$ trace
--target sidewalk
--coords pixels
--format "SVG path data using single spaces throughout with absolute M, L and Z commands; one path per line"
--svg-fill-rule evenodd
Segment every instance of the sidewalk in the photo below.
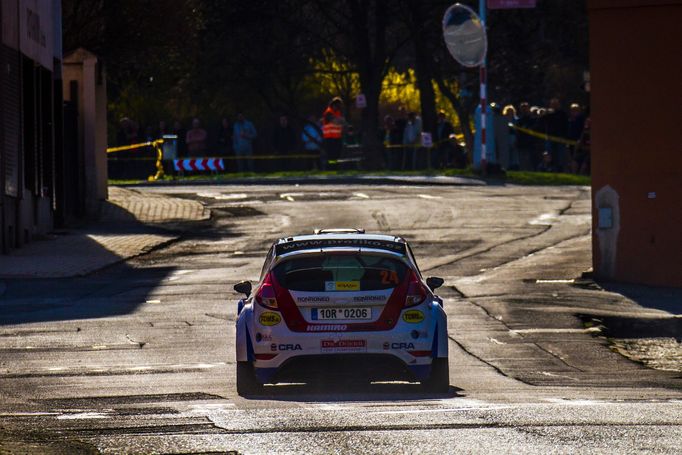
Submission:
M 0 256 L 0 278 L 60 278 L 84 275 L 149 251 L 179 238 L 178 223 L 210 219 L 210 211 L 198 202 L 189 200 L 148 193 L 143 194 L 127 188 L 109 187 L 109 201 L 102 203 L 98 220 L 83 228 L 68 229 L 50 234 L 48 238 L 32 242 L 6 256 Z

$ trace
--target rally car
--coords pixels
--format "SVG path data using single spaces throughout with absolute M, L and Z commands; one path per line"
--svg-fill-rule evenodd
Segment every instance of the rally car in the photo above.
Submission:
M 241 395 L 261 392 L 266 383 L 313 381 L 325 375 L 341 379 L 343 374 L 372 381 L 391 380 L 419 381 L 427 391 L 446 392 L 449 386 L 447 323 L 442 301 L 433 291 L 444 283 L 440 277 L 423 279 L 410 248 L 403 238 L 387 235 L 370 235 L 359 229 L 316 230 L 314 235 L 304 235 L 279 239 L 274 243 L 266 257 L 258 284 L 253 288 L 249 281 L 241 281 L 233 289 L 247 296 L 238 302 L 236 329 L 237 389 Z

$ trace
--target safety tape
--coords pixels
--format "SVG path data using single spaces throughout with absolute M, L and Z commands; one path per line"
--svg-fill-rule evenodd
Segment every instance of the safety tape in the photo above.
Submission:
M 120 146 L 107 148 L 106 151 L 108 153 L 113 153 L 121 151 L 131 150 L 150 146 L 154 146 L 155 141 L 133 144 L 125 146 Z M 164 140 L 160 140 L 162 144 Z
M 154 148 L 157 154 L 155 166 L 157 172 L 153 175 L 148 177 L 148 181 L 156 181 L 164 176 L 163 161 L 163 151 L 161 145 L 165 142 L 162 138 L 157 140 L 141 143 L 133 144 L 125 146 L 111 147 L 106 149 L 107 154 L 123 151 L 136 149 L 150 146 Z
M 518 131 L 531 136 L 543 139 L 547 141 L 555 142 L 564 144 L 569 145 L 575 145 L 579 142 L 560 137 L 544 134 L 540 132 L 525 128 L 509 123 L 508 126 Z

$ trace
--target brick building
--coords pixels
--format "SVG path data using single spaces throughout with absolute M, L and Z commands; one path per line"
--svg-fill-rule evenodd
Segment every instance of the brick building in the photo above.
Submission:
M 682 40 L 682 0 L 588 0 L 590 31 L 591 113 L 592 127 L 593 258 L 595 274 L 601 278 L 625 282 L 682 287 L 682 128 L 682 59 L 680 55 Z

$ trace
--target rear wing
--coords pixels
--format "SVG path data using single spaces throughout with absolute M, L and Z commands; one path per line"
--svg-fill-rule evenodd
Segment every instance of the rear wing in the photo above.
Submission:
M 275 245 L 275 252 L 277 256 L 296 251 L 337 247 L 356 248 L 369 248 L 389 251 L 395 253 L 406 255 L 406 244 L 401 242 L 359 238 L 345 238 L 341 239 L 327 238 L 320 238 L 318 239 L 310 239 L 284 242 Z

